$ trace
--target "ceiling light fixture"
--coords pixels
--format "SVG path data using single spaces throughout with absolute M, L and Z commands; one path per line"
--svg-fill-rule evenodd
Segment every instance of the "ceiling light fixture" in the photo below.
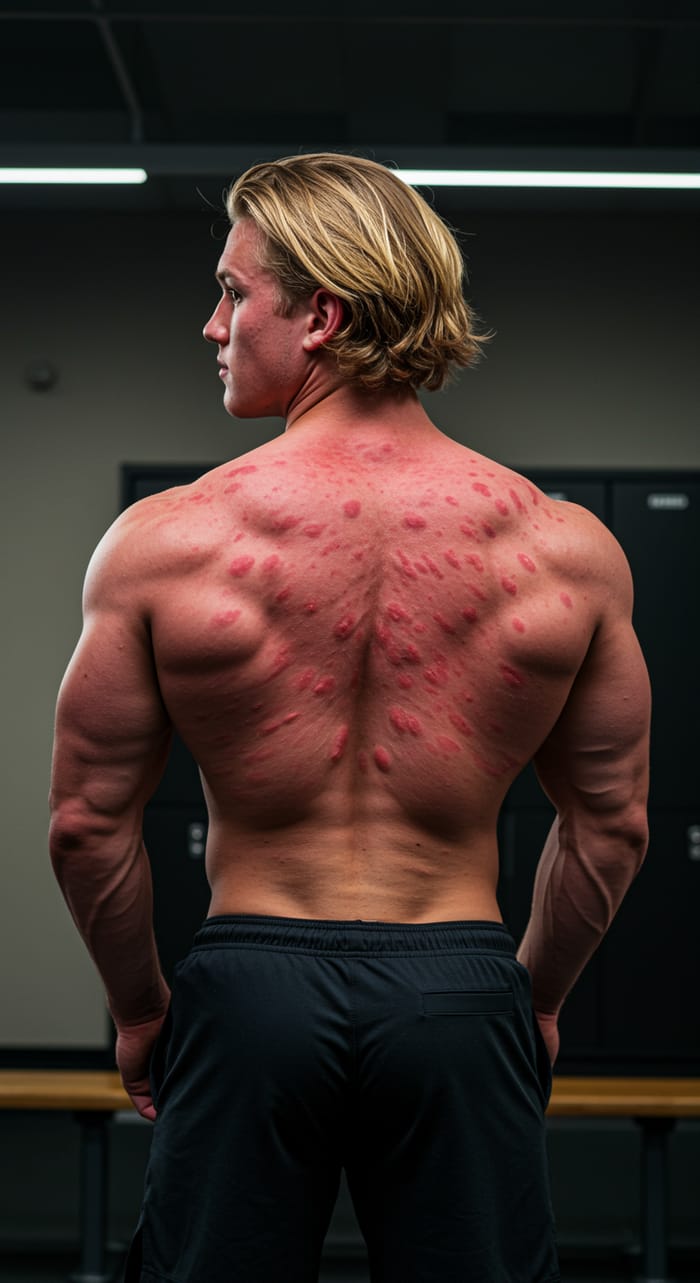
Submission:
M 99 168 L 77 167 L 70 168 L 50 167 L 4 167 L 0 167 L 0 183 L 33 185 L 58 184 L 111 185 L 142 184 L 147 180 L 147 172 L 141 168 Z
M 606 172 L 570 171 L 418 169 L 400 168 L 394 172 L 411 186 L 451 187 L 613 189 L 684 190 L 700 189 L 700 172 Z

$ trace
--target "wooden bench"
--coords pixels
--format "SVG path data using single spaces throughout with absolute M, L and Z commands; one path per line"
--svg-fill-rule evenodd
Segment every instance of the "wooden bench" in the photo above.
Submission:
M 72 1283 L 110 1283 L 111 1276 L 106 1269 L 108 1202 L 109 1125 L 116 1111 L 134 1109 L 116 1071 L 0 1070 L 0 1110 L 71 1111 L 81 1128 L 81 1189 L 80 1200 L 81 1262 L 79 1271 L 72 1276 Z
M 700 1117 L 700 1079 L 689 1078 L 571 1077 L 555 1077 L 548 1113 L 552 1116 L 589 1117 L 628 1117 L 634 1119 L 641 1130 L 641 1224 L 643 1269 L 638 1283 L 668 1283 L 668 1187 L 667 1160 L 668 1138 L 677 1118 Z
M 630 1117 L 642 1128 L 642 1230 L 643 1272 L 641 1283 L 667 1283 L 668 1217 L 667 1141 L 677 1118 L 700 1117 L 700 1078 L 590 1078 L 557 1076 L 554 1082 L 548 1114 L 554 1117 Z M 81 1126 L 81 1267 L 73 1283 L 110 1283 L 105 1267 L 108 1195 L 108 1125 L 115 1112 L 133 1108 L 115 1071 L 0 1070 L 0 1110 L 71 1111 Z

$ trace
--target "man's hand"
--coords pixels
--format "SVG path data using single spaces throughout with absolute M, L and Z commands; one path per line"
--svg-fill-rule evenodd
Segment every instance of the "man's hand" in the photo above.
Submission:
M 160 1017 L 139 1025 L 118 1029 L 117 1034 L 116 1053 L 117 1065 L 125 1088 L 139 1114 L 151 1122 L 155 1121 L 156 1113 L 152 1098 L 149 1076 L 149 1067 L 152 1053 L 165 1018 L 165 1013 Z
M 560 1042 L 558 1027 L 558 1019 L 556 1015 L 538 1012 L 534 1012 L 547 1049 L 551 1063 L 553 1066 L 558 1055 Z

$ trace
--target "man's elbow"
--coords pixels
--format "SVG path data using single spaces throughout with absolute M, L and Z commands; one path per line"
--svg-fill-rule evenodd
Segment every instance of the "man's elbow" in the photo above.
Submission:
M 620 863 L 626 866 L 634 877 L 643 863 L 649 844 L 649 829 L 647 808 L 648 792 L 648 776 L 646 770 L 641 769 L 622 776 L 611 770 L 604 773 L 593 784 L 589 781 L 586 787 L 573 789 L 564 808 L 575 816 L 575 831 L 587 831 L 597 848 L 615 851 Z
M 65 801 L 58 803 L 50 797 L 51 819 L 49 829 L 49 852 L 54 869 L 89 845 L 91 824 L 82 803 L 78 801 Z
M 91 805 L 84 797 L 74 797 L 58 800 L 52 795 L 49 800 L 51 816 L 49 830 L 49 854 L 55 870 L 79 856 L 100 849 L 115 832 L 115 817 Z
M 619 811 L 612 811 L 599 817 L 599 828 L 604 839 L 604 847 L 615 851 L 621 868 L 625 868 L 630 881 L 639 871 L 647 853 L 649 842 L 649 827 L 646 805 L 641 803 L 629 804 Z
M 640 805 L 631 809 L 624 819 L 622 835 L 630 851 L 630 860 L 634 868 L 635 875 L 639 870 L 646 856 L 649 843 L 649 827 L 647 810 L 645 805 Z

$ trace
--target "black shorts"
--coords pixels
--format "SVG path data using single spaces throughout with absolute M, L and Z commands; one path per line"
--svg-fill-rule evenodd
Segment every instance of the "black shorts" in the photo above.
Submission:
M 513 940 L 501 924 L 460 922 L 415 925 L 234 916 L 210 919 L 197 934 L 192 951 L 176 969 L 171 1008 L 154 1054 L 152 1078 L 157 1111 L 141 1218 L 127 1264 L 126 1283 L 314 1283 L 343 1167 L 369 1256 L 372 1283 L 548 1283 L 559 1278 L 549 1194 L 543 1116 L 552 1083 L 547 1055 L 532 1014 L 529 974 L 515 959 Z

